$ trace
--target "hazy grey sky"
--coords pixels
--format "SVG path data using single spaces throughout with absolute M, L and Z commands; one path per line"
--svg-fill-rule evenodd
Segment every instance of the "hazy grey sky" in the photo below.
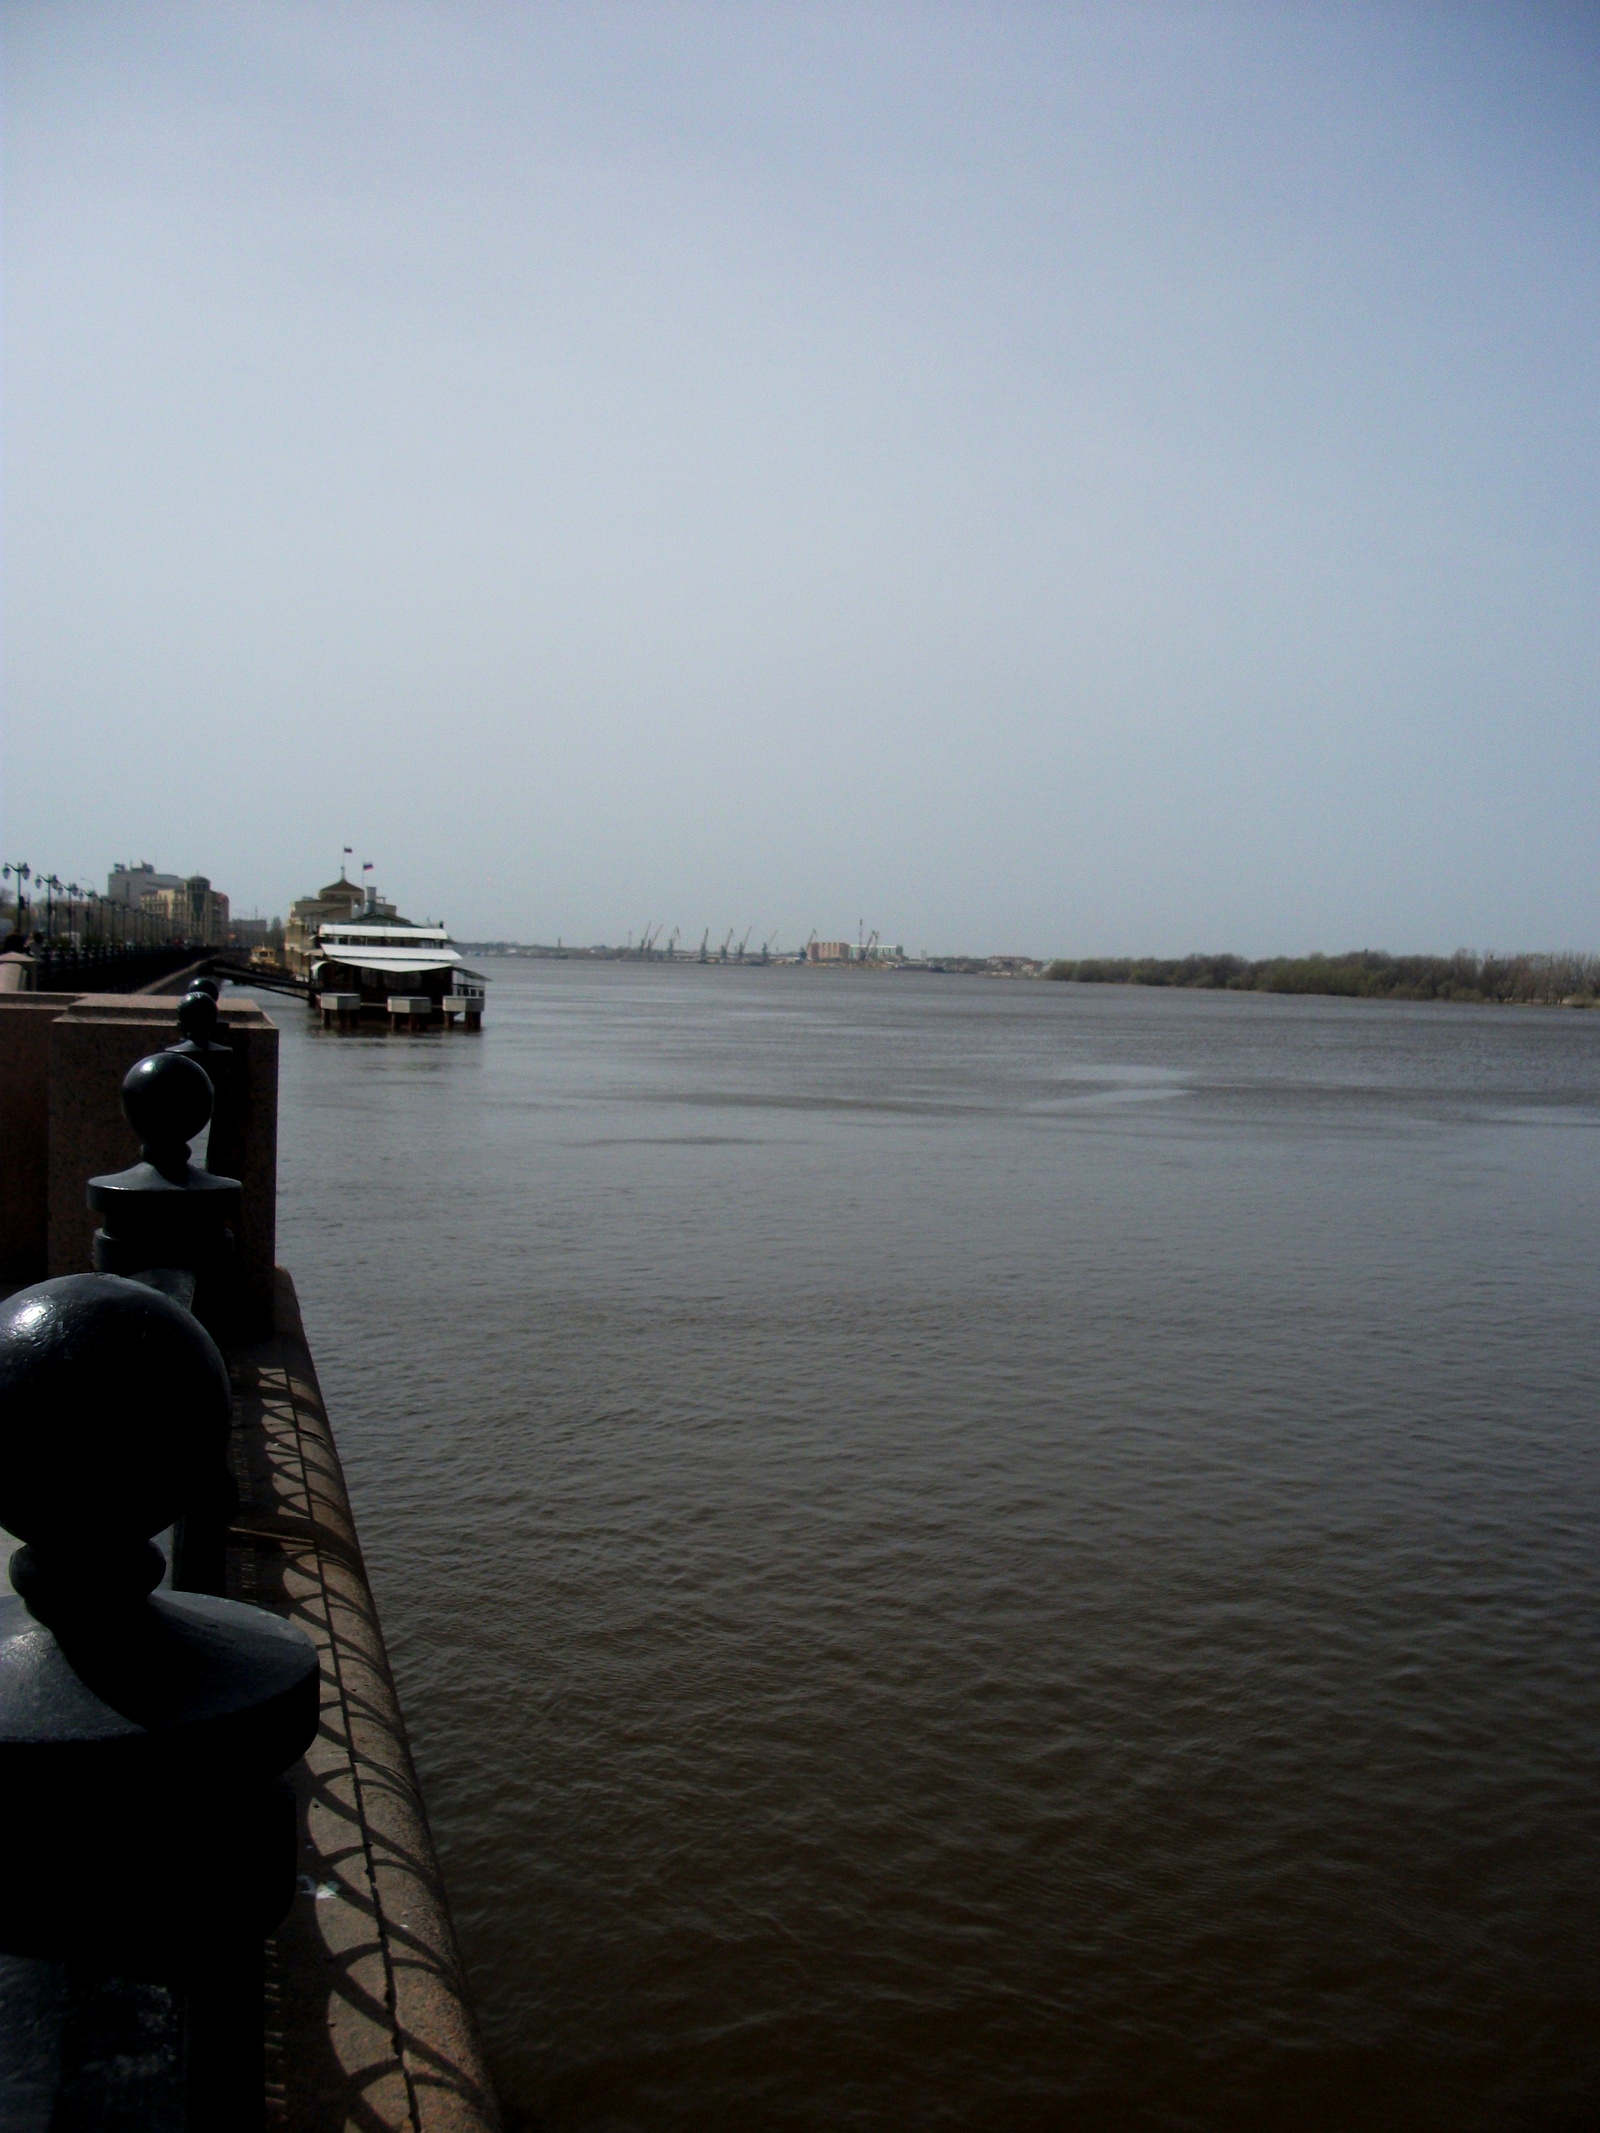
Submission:
M 211 874 L 244 909 L 282 910 L 355 847 L 411 915 L 443 914 L 460 934 L 619 939 L 645 922 L 853 935 L 858 917 L 910 946 L 1073 951 L 1600 945 L 1600 186 L 1600 8 L 1572 6 L 754 4 L 151 4 L 12 0 L 6 21 L 4 854 L 84 876 L 122 857 Z

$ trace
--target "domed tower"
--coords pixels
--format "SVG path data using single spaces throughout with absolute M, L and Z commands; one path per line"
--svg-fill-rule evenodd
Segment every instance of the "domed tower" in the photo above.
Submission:
M 293 904 L 285 930 L 284 955 L 288 968 L 299 977 L 307 975 L 315 954 L 318 929 L 322 924 L 346 922 L 354 918 L 364 905 L 365 896 L 361 886 L 348 880 L 342 867 L 338 880 L 323 886 L 312 896 L 300 899 Z

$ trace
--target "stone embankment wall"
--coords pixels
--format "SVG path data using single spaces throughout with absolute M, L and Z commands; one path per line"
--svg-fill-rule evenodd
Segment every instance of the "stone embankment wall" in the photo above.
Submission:
M 289 1276 L 279 1270 L 272 1335 L 228 1356 L 235 1389 L 234 1469 L 242 1501 L 228 1549 L 229 1595 L 290 1617 L 311 1635 L 321 1654 L 324 1684 L 322 1725 L 313 1748 L 292 1776 L 302 1810 L 301 1893 L 269 1948 L 269 2098 L 277 2123 L 295 2133 L 351 2128 L 414 2128 L 416 2133 L 483 2133 L 498 2122 L 463 1981 L 446 1902 L 339 1463 Z
M 493 2133 L 499 2125 L 345 1484 L 290 1277 L 275 1265 L 277 1028 L 254 1002 L 233 998 L 224 1005 L 221 1030 L 237 1062 L 213 1126 L 210 1166 L 243 1181 L 239 1263 L 248 1314 L 244 1335 L 227 1351 L 235 1405 L 231 1456 L 241 1504 L 227 1541 L 228 1594 L 296 1620 L 317 1643 L 324 1675 L 320 1734 L 292 1779 L 301 1809 L 300 1894 L 268 1948 L 268 2124 L 290 2133 Z M 177 1041 L 176 1001 L 168 995 L 0 995 L 0 1293 L 53 1274 L 88 1270 L 93 1227 L 83 1202 L 87 1177 L 135 1162 L 139 1148 L 119 1109 L 121 1077 L 137 1058 Z
M 86 1179 L 138 1161 L 138 1141 L 121 1113 L 121 1078 L 139 1057 L 177 1041 L 176 1000 L 157 994 L 0 994 L 0 1281 L 12 1286 L 89 1267 L 94 1224 L 85 1204 Z M 209 1167 L 242 1180 L 243 1217 L 237 1242 L 243 1301 L 256 1327 L 271 1325 L 276 1234 L 278 1030 L 254 1001 L 231 999 L 222 1007 L 222 1033 L 236 1058 L 212 1128 Z

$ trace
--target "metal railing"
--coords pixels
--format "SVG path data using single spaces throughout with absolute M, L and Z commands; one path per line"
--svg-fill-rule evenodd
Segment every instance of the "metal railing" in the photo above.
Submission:
M 122 992 L 134 990 L 195 964 L 209 954 L 204 944 L 182 941 L 154 946 L 92 942 L 76 945 L 58 941 L 54 944 L 31 947 L 27 952 L 33 964 L 31 990 L 46 993 Z

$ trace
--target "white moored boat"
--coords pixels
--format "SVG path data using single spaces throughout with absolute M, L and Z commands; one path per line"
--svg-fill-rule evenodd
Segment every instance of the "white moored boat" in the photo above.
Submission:
M 486 980 L 466 967 L 443 926 L 415 926 L 369 890 L 362 904 L 345 915 L 329 915 L 318 922 L 305 960 L 313 998 L 327 1022 L 384 1014 L 396 1025 L 410 1027 L 459 1017 L 468 1029 L 481 1026 Z

